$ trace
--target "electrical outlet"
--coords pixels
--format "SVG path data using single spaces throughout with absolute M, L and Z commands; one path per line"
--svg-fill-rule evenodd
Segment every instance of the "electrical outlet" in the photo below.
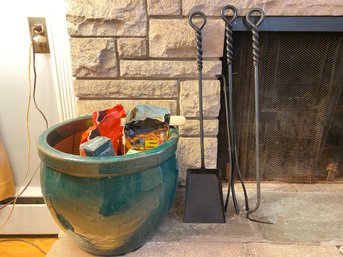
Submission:
M 34 49 L 33 47 L 35 53 L 50 53 L 48 37 L 47 32 L 46 21 L 45 17 L 28 17 L 28 21 L 30 33 L 30 37 L 33 42 L 34 46 Z

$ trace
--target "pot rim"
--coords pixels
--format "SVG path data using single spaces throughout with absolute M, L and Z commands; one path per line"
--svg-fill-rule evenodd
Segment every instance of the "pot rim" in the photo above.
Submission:
M 157 166 L 164 161 L 171 157 L 176 151 L 179 135 L 175 127 L 170 127 L 170 136 L 168 140 L 162 144 L 152 149 L 128 155 L 95 157 L 76 155 L 60 151 L 51 146 L 47 141 L 48 136 L 58 128 L 59 128 L 70 123 L 91 119 L 91 116 L 85 116 L 63 121 L 45 130 L 39 137 L 37 143 L 37 147 L 39 155 L 43 163 L 55 170 L 62 173 L 74 176 L 85 177 L 101 177 L 116 176 L 135 173 L 151 167 Z

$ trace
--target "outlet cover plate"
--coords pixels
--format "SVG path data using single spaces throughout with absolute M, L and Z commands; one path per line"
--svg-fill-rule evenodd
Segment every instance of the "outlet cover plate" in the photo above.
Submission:
M 34 25 L 39 24 L 43 26 L 43 31 L 40 36 L 42 36 L 46 38 L 46 43 L 42 44 L 34 43 L 34 49 L 35 53 L 42 53 L 46 54 L 50 53 L 48 37 L 47 30 L 46 21 L 45 17 L 28 17 L 28 22 L 30 34 L 30 38 L 32 41 L 33 32 L 32 28 L 33 30 Z M 33 35 L 36 36 L 37 36 L 37 34 Z

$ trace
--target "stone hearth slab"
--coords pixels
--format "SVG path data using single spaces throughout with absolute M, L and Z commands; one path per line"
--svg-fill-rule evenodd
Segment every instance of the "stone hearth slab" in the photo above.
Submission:
M 259 219 L 272 221 L 274 225 L 261 224 L 249 221 L 242 215 L 233 215 L 233 209 L 230 205 L 230 210 L 227 215 L 225 224 L 187 224 L 182 222 L 184 190 L 179 190 L 173 206 L 167 217 L 151 241 L 138 250 L 125 256 L 138 256 L 142 257 L 167 256 L 227 256 L 276 257 L 301 256 L 342 257 L 340 251 L 336 246 L 342 247 L 343 243 L 343 188 L 343 184 L 322 184 L 308 185 L 286 184 L 271 184 L 263 183 L 262 188 L 262 201 L 260 209 L 253 216 Z M 47 257 L 77 257 L 91 257 L 91 255 L 82 251 L 63 233 L 48 253 Z M 249 183 L 247 185 L 251 209 L 255 202 L 254 196 L 255 184 Z M 243 204 L 243 195 L 237 184 L 238 203 Z
M 246 244 L 242 243 L 233 243 L 209 241 L 207 242 L 150 242 L 134 252 L 129 253 L 124 256 L 131 257 L 174 257 L 178 256 L 189 257 L 206 257 L 210 256 L 223 257 L 243 257 L 247 256 L 252 257 L 315 257 L 319 256 L 324 257 L 341 257 L 341 254 L 337 247 L 328 245 L 323 245 L 281 244 L 259 243 L 250 243 Z M 68 237 L 63 236 L 55 242 L 46 257 L 95 257 L 95 255 L 90 254 L 78 248 Z

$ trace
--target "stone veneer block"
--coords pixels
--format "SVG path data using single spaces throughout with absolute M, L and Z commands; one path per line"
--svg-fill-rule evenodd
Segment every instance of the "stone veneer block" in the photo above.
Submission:
M 267 16 L 319 16 L 332 15 L 334 16 L 343 15 L 343 1 L 339 0 L 326 0 L 328 1 L 320 0 L 316 1 L 300 0 L 260 0 L 256 1 L 244 0 L 232 0 L 229 4 L 234 5 L 238 10 L 240 15 L 246 15 L 249 10 L 256 7 L 262 8 Z M 203 11 L 207 15 L 216 16 L 220 16 L 220 13 L 223 6 L 228 4 L 228 1 L 220 0 L 183 0 L 182 5 L 183 15 L 188 16 L 191 11 L 199 10 Z
M 149 39 L 150 53 L 150 57 L 196 57 L 196 42 L 195 31 L 190 26 L 187 19 L 151 19 L 150 22 Z M 225 25 L 221 18 L 214 20 L 207 20 L 203 33 L 203 57 L 221 57 L 223 56 Z
M 73 76 L 78 77 L 118 77 L 117 59 L 115 51 L 115 43 L 114 39 L 110 38 L 71 38 L 70 42 L 71 46 L 72 66 Z
M 144 104 L 168 108 L 171 110 L 171 115 L 176 115 L 177 111 L 177 101 L 175 100 L 145 100 L 141 99 L 139 100 L 77 100 L 77 105 L 78 115 L 80 116 L 85 115 L 92 114 L 93 111 L 103 110 L 104 109 L 111 108 L 117 104 L 121 104 L 123 105 L 126 112 L 127 113 L 136 105 L 140 104 Z
M 180 126 L 179 128 L 179 132 L 181 136 L 199 136 L 200 134 L 200 122 L 197 120 L 191 120 L 187 119 L 184 125 Z M 207 136 L 217 136 L 219 127 L 219 123 L 218 119 L 213 119 L 215 120 L 204 120 L 204 135 Z
M 182 184 L 186 179 L 186 170 L 190 168 L 200 168 L 200 162 L 201 164 L 200 155 L 200 138 L 186 138 L 180 137 L 178 145 L 177 154 L 178 164 L 180 169 L 179 174 L 179 180 Z M 206 168 L 216 168 L 217 162 L 217 138 L 204 138 L 205 158 L 205 164 Z
M 148 15 L 181 15 L 181 0 L 147 0 L 147 5 Z
M 143 38 L 120 38 L 117 40 L 118 44 L 118 52 L 120 57 L 123 58 L 139 58 L 146 57 L 147 53 L 147 39 Z
M 199 88 L 198 81 L 188 81 L 180 82 L 180 114 L 186 117 L 199 117 Z M 203 107 L 204 117 L 218 117 L 220 108 L 220 80 L 203 80 Z
M 197 77 L 198 73 L 196 60 L 192 61 L 182 61 L 148 60 L 120 60 L 121 74 L 122 77 L 145 78 L 182 78 Z M 217 61 L 204 61 L 203 72 L 203 76 L 209 78 L 213 78 L 216 74 L 220 74 L 222 69 L 222 64 L 219 60 Z
M 144 0 L 122 0 L 118 1 L 108 0 L 97 1 L 71 0 L 65 0 L 68 31 L 71 36 L 145 36 L 147 32 L 147 15 Z
M 178 90 L 179 86 L 177 81 L 150 80 L 80 80 L 78 79 L 74 81 L 74 88 L 76 96 L 80 98 L 134 98 L 132 99 L 139 98 L 178 98 Z

